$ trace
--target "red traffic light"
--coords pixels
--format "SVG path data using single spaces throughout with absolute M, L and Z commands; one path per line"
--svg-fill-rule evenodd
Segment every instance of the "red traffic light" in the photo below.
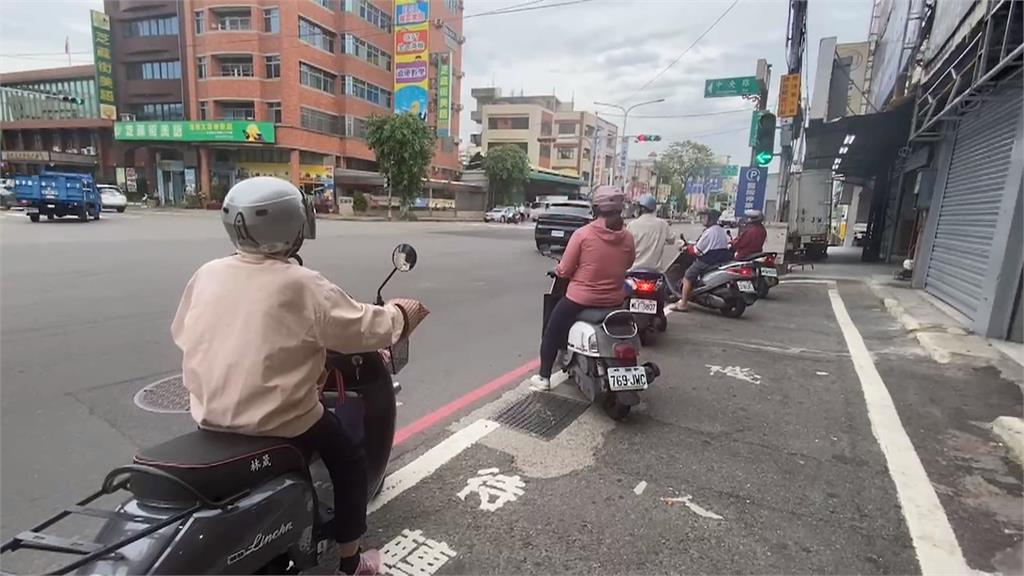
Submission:
M 639 142 L 644 142 L 645 140 L 645 135 L 641 134 L 636 137 L 636 141 Z
M 661 136 L 659 135 L 644 134 L 640 134 L 635 137 L 636 142 L 656 142 L 661 140 Z

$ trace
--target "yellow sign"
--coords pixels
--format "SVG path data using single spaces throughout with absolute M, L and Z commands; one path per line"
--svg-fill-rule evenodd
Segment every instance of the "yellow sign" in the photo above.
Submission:
M 429 64 L 428 60 L 429 52 L 428 36 L 429 32 L 429 2 L 420 0 L 396 0 L 394 23 L 395 36 L 394 55 L 394 107 L 396 113 L 411 112 L 426 121 L 428 112 Z
M 780 85 L 780 90 L 777 116 L 780 118 L 792 118 L 796 116 L 799 110 L 800 98 L 800 74 L 789 74 L 781 76 Z

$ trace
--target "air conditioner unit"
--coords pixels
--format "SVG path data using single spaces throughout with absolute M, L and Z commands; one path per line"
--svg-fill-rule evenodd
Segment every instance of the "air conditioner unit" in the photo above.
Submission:
M 464 108 L 462 104 L 460 103 L 456 103 L 453 108 L 457 112 L 461 112 Z
M 443 28 L 444 24 L 444 20 L 441 18 L 435 18 L 433 21 L 433 25 L 437 28 Z
M 460 138 L 457 138 L 453 139 L 453 144 L 457 146 L 461 145 L 462 143 L 462 139 Z
M 465 77 L 466 75 L 467 74 L 463 71 L 461 70 L 456 74 L 457 78 L 461 79 Z
M 120 121 L 130 122 L 136 120 L 136 115 L 127 113 L 124 113 L 120 114 Z
M 466 40 L 466 37 L 464 36 L 459 36 L 457 43 L 460 45 L 464 44 Z

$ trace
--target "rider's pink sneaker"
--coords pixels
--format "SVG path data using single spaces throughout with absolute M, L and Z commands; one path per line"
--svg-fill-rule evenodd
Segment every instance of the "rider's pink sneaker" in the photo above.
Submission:
M 380 552 L 374 549 L 370 549 L 361 552 L 358 566 L 355 571 L 350 575 L 339 570 L 335 574 L 349 576 L 375 576 L 379 574 L 381 569 L 382 559 Z

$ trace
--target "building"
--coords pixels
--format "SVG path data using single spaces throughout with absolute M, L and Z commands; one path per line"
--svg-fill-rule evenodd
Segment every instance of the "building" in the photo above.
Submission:
M 371 175 L 377 172 L 376 158 L 365 142 L 367 118 L 396 110 L 395 4 L 368 0 L 237 0 L 226 4 L 213 0 L 106 0 L 114 44 L 119 120 L 115 129 L 125 162 L 148 174 L 164 203 L 185 203 L 186 190 L 216 201 L 238 180 L 258 174 L 283 177 L 332 204 L 337 195 L 380 191 Z M 430 178 L 442 182 L 459 178 L 458 144 L 462 53 L 462 3 L 457 0 L 429 0 L 427 13 L 415 10 L 425 18 L 410 45 L 418 53 L 415 74 L 425 74 L 429 102 L 422 114 L 439 136 Z M 428 55 L 429 65 L 417 64 Z
M 0 74 L 0 121 L 2 125 L 2 167 L 5 178 L 9 174 L 34 174 L 44 169 L 92 173 L 99 181 L 114 182 L 116 165 L 112 143 L 112 121 L 100 118 L 96 86 L 95 67 L 88 65 Z
M 518 146 L 526 153 L 532 166 L 557 172 L 571 178 L 582 180 L 586 188 L 613 183 L 613 169 L 618 129 L 614 124 L 589 112 L 575 110 L 572 103 L 563 102 L 553 95 L 531 96 L 503 96 L 499 87 L 473 88 L 471 92 L 477 106 L 470 118 L 481 126 L 481 131 L 473 136 L 473 144 L 479 146 L 485 156 L 489 149 L 504 145 Z

